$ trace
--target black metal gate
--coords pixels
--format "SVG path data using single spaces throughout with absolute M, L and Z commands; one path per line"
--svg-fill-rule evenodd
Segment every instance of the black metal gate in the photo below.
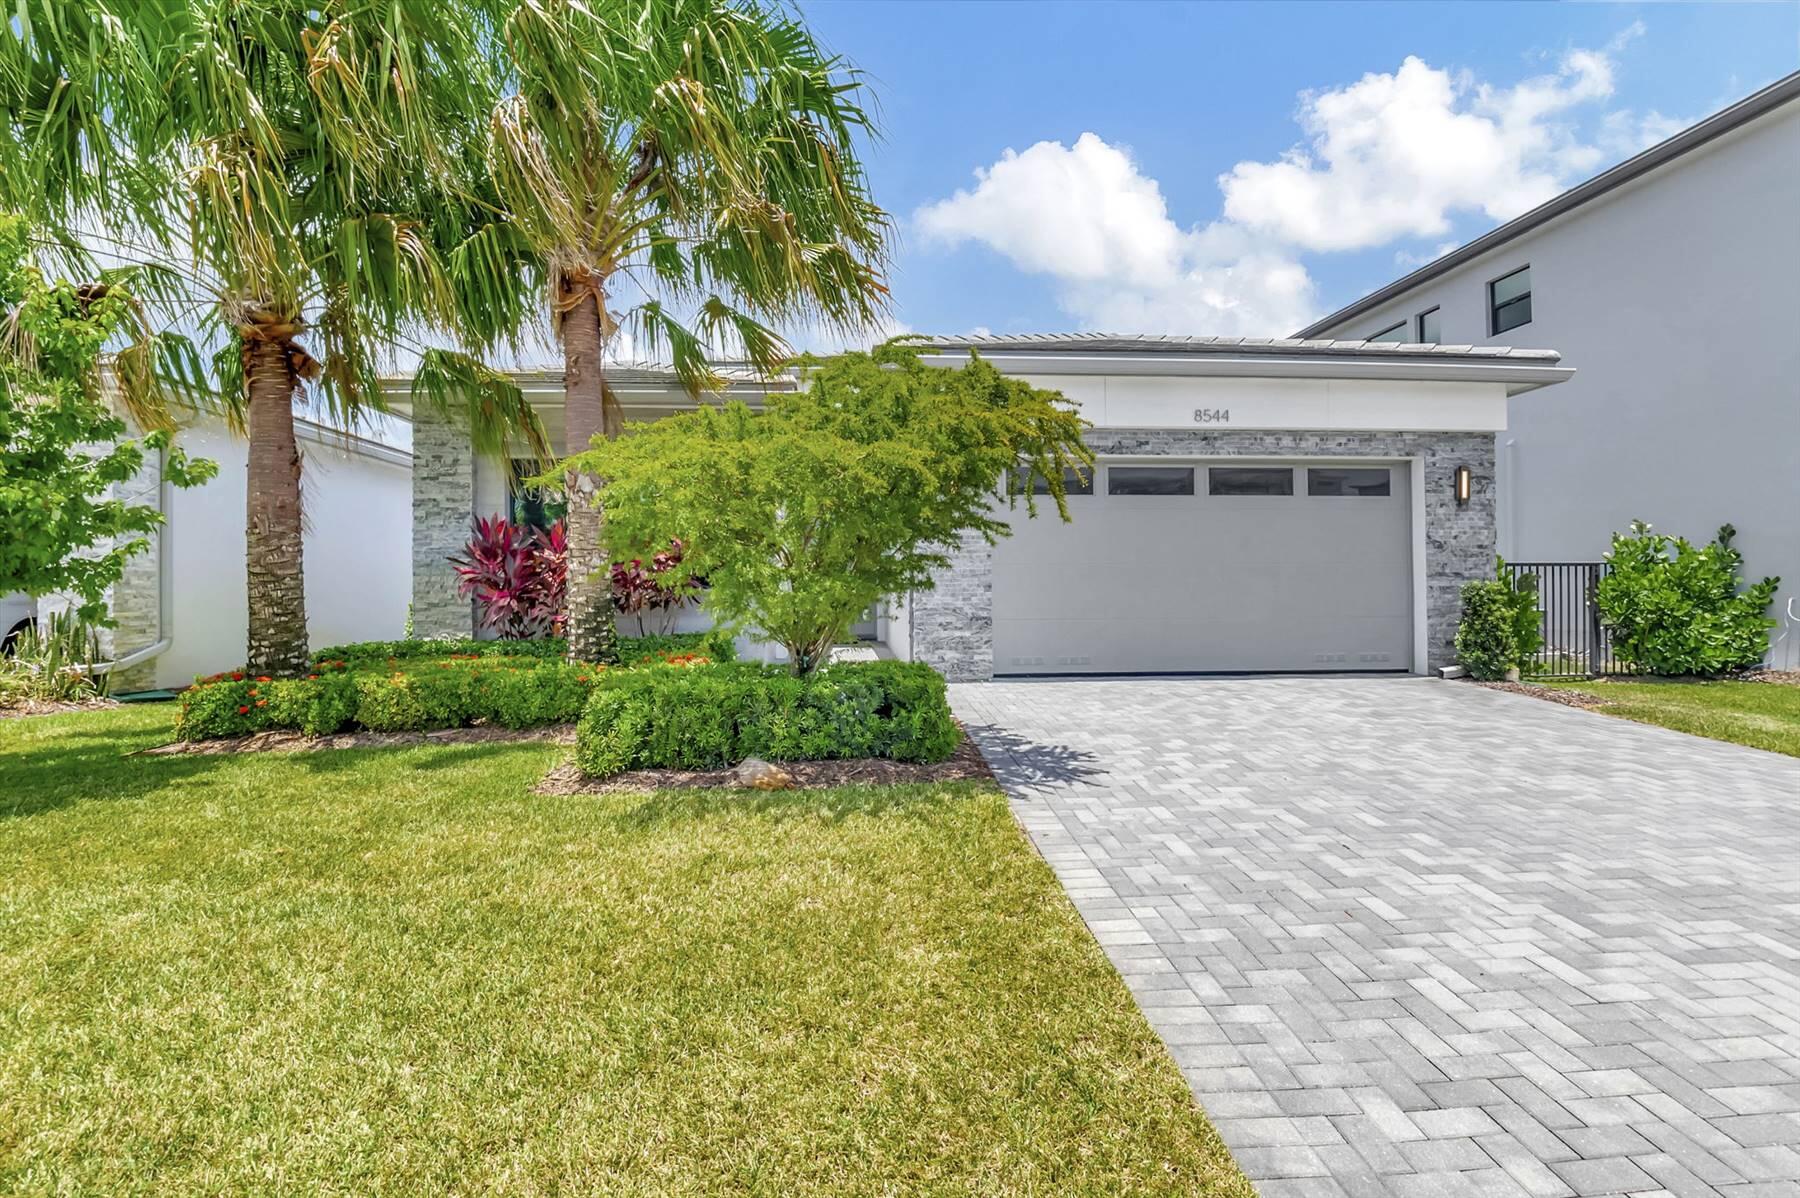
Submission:
M 1602 562 L 1552 563 L 1507 563 L 1506 568 L 1516 581 L 1525 574 L 1536 580 L 1543 643 L 1535 657 L 1520 666 L 1523 676 L 1546 678 L 1583 678 L 1631 672 L 1613 654 L 1610 638 L 1600 620 L 1594 592 L 1608 565 Z

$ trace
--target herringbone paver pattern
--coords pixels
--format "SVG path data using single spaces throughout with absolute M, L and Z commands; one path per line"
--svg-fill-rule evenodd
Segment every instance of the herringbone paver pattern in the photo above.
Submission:
M 1263 1196 L 1706 1195 L 1745 1198 L 1800 1194 L 1800 762 L 1471 686 L 1421 678 L 1306 678 L 1000 682 L 952 687 L 953 704 L 989 756 L 1018 813 Z

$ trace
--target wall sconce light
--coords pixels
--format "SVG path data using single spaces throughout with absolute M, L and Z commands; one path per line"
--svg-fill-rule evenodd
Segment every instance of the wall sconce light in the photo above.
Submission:
M 1461 465 L 1456 468 L 1454 475 L 1454 493 L 1457 506 L 1465 506 L 1469 501 L 1472 489 L 1472 477 L 1470 468 L 1466 465 Z

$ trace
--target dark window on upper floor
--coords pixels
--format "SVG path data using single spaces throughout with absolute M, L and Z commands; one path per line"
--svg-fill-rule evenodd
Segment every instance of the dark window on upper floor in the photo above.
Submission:
M 1437 344 L 1441 342 L 1440 308 L 1434 307 L 1416 316 L 1416 341 L 1428 344 Z
M 1528 265 L 1489 283 L 1490 335 L 1498 335 L 1532 321 L 1532 301 L 1530 269 Z
M 1213 467 L 1208 470 L 1209 494 L 1215 496 L 1237 496 L 1248 495 L 1271 496 L 1292 496 L 1294 471 L 1290 468 L 1260 467 Z
M 1407 325 L 1405 321 L 1401 321 L 1386 328 L 1366 338 L 1367 342 L 1378 343 L 1406 343 L 1408 339 Z

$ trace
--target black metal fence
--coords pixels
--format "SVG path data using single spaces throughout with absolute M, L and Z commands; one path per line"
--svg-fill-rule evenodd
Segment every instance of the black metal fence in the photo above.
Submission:
M 1632 672 L 1631 667 L 1615 658 L 1610 639 L 1600 619 L 1594 592 L 1609 565 L 1602 562 L 1552 563 L 1507 563 L 1507 569 L 1515 580 L 1526 574 L 1536 580 L 1543 644 L 1533 659 L 1521 665 L 1523 676 L 1546 678 L 1583 678 Z

